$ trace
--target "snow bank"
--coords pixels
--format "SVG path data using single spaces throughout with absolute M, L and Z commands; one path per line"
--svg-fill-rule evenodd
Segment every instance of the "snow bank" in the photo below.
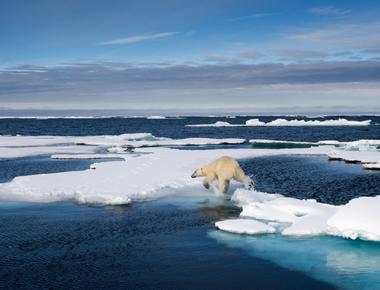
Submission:
M 317 235 L 334 235 L 354 239 L 360 238 L 365 240 L 380 241 L 380 213 L 378 210 L 380 207 L 380 196 L 374 197 L 362 197 L 354 199 L 344 206 L 336 206 L 317 202 L 314 200 L 301 200 L 284 196 L 277 194 L 272 194 L 241 189 L 237 189 L 231 199 L 237 202 L 242 208 L 241 217 L 250 218 L 260 222 L 256 229 L 265 228 L 262 223 L 272 228 L 275 227 L 269 222 L 277 222 L 276 231 L 283 235 L 292 236 Z M 255 226 L 248 223 L 237 222 L 235 220 L 218 221 L 217 228 L 236 233 L 255 233 Z
M 250 119 L 245 122 L 245 124 L 231 124 L 227 122 L 223 122 L 219 121 L 215 123 L 211 124 L 190 124 L 185 126 L 194 127 L 220 127 L 243 126 L 367 126 L 371 124 L 371 120 L 358 121 L 352 120 L 348 120 L 343 118 L 327 120 L 301 120 L 295 119 L 289 120 L 281 118 L 268 122 L 263 122 L 256 118 L 254 119 Z

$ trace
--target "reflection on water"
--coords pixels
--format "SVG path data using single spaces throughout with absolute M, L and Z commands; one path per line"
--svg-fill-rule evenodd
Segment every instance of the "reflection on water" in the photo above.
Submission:
M 249 236 L 232 234 L 219 231 L 210 231 L 209 236 L 230 247 L 243 249 L 253 256 L 269 260 L 283 267 L 303 272 L 312 277 L 332 284 L 344 289 L 367 289 L 371 290 L 380 289 L 380 244 L 370 242 L 346 240 L 341 238 L 330 237 L 298 238 L 289 238 L 276 235 Z

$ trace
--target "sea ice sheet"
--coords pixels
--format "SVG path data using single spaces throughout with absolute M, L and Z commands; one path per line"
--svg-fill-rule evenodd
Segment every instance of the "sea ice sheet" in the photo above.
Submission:
M 251 218 L 257 221 L 263 222 L 270 226 L 269 222 L 279 222 L 281 226 L 277 227 L 277 231 L 283 235 L 293 236 L 318 235 L 333 235 L 347 238 L 380 241 L 380 213 L 378 210 L 380 207 L 380 196 L 372 197 L 361 197 L 351 200 L 348 204 L 341 206 L 336 206 L 317 202 L 314 200 L 301 200 L 280 195 L 253 191 L 249 191 L 244 189 L 237 189 L 231 199 L 236 202 L 243 208 L 240 217 Z M 229 220 L 217 222 L 217 227 L 235 233 L 244 232 L 243 225 L 234 223 Z M 247 225 L 246 232 L 251 229 Z

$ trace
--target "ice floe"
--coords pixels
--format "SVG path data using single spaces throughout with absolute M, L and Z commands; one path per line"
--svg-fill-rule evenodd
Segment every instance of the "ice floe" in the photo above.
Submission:
M 250 158 L 266 155 L 287 154 L 320 154 L 327 152 L 325 148 L 321 149 L 317 147 L 303 150 L 299 149 L 295 150 L 289 149 L 280 150 L 240 149 L 192 150 L 179 150 L 160 147 L 136 149 L 133 154 L 124 154 L 124 160 L 95 163 L 93 170 L 44 174 L 17 177 L 10 182 L 0 185 L 0 199 L 46 202 L 64 200 L 72 200 L 83 203 L 113 204 L 118 203 L 127 203 L 134 200 L 142 200 L 160 197 L 162 193 L 160 189 L 183 187 L 189 185 L 198 185 L 202 191 L 201 180 L 190 178 L 191 173 L 197 168 L 223 155 L 228 155 L 237 159 Z M 55 157 L 62 157 L 61 154 Z
M 380 169 L 380 140 L 362 139 L 362 140 L 342 142 L 334 140 L 327 140 L 315 142 L 289 141 L 260 139 L 259 139 L 252 139 L 248 142 L 258 147 L 264 147 L 276 149 L 290 147 L 288 148 L 296 147 L 327 146 L 333 146 L 337 148 L 331 150 L 327 155 L 330 160 L 339 160 L 351 163 L 362 163 L 363 167 L 367 169 L 374 169 L 372 170 Z M 271 145 L 275 146 L 270 147 Z
M 194 138 L 174 139 L 154 136 L 150 133 L 127 133 L 129 134 L 113 135 L 85 136 L 0 136 L 0 158 L 13 158 L 40 155 L 53 154 L 92 154 L 102 150 L 111 153 L 127 153 L 131 148 L 161 146 L 175 146 L 198 145 L 242 144 L 246 139 L 234 138 Z
M 256 234 L 273 233 L 276 231 L 275 228 L 265 223 L 250 219 L 232 219 L 224 221 L 214 223 L 216 227 L 222 230 L 240 234 Z
M 371 170 L 380 170 L 380 163 L 364 163 L 362 164 L 364 168 Z
M 367 126 L 371 124 L 371 120 L 359 121 L 348 120 L 343 118 L 338 119 L 324 120 L 299 120 L 295 119 L 291 120 L 283 119 L 277 119 L 267 123 L 261 124 L 257 119 L 249 120 L 247 125 L 254 126 L 263 126 L 261 125 L 270 126 Z M 251 121 L 256 120 L 253 122 Z
M 257 118 L 253 118 L 255 119 L 250 119 L 245 122 L 245 124 L 231 124 L 227 122 L 219 121 L 215 123 L 209 124 L 191 124 L 185 125 L 191 127 L 225 127 L 248 126 L 367 126 L 371 124 L 371 120 L 358 121 L 354 120 L 348 120 L 344 118 L 323 120 L 301 120 L 295 119 L 289 120 L 281 118 L 268 122 L 264 122 Z
M 334 149 L 336 150 L 331 150 L 331 151 L 328 155 L 329 159 L 332 160 L 341 160 L 352 163 L 361 163 L 365 164 L 372 163 L 380 163 L 380 151 L 352 151 L 340 149 Z
M 152 120 L 157 119 L 166 119 L 166 117 L 164 116 L 154 115 L 152 116 L 147 116 L 146 119 L 154 119 Z
M 185 126 L 192 127 L 233 127 L 244 126 L 244 124 L 232 124 L 228 122 L 224 121 L 217 121 L 217 122 L 209 124 L 189 124 Z
M 375 197 L 362 197 L 351 200 L 344 206 L 339 209 L 334 216 L 331 217 L 327 222 L 329 230 L 328 233 L 335 235 L 353 239 L 360 239 L 376 241 L 380 241 L 380 195 Z
M 272 228 L 274 225 L 269 222 L 277 222 L 276 232 L 289 236 L 332 235 L 355 239 L 359 239 L 375 241 L 380 241 L 380 213 L 378 210 L 380 207 L 380 196 L 372 197 L 360 197 L 352 200 L 347 204 L 342 206 L 338 206 L 316 202 L 315 200 L 301 200 L 280 195 L 253 191 L 248 191 L 244 189 L 237 189 L 232 198 L 236 203 L 242 207 L 241 218 L 252 219 L 260 222 L 258 229 L 265 228 L 261 223 L 265 224 Z M 237 222 L 234 220 L 217 221 L 216 227 L 225 231 L 236 233 L 255 233 L 254 227 L 248 223 Z

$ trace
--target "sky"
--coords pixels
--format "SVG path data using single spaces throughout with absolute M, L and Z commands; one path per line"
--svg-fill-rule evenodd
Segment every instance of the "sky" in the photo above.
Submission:
M 223 0 L 193 1 L 181 0 L 140 1 L 102 0 L 1 0 L 0 5 L 0 110 L 68 110 L 105 109 L 148 110 L 234 112 L 254 113 L 259 112 L 315 112 L 380 113 L 380 5 L 380 1 L 345 1 Z

